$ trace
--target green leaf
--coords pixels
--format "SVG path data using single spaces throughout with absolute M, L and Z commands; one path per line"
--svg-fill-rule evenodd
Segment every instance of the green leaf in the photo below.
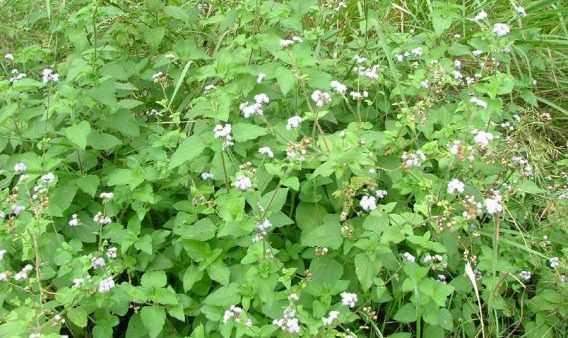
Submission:
M 453 20 L 459 17 L 457 11 L 459 8 L 458 6 L 440 2 L 435 2 L 433 7 L 432 18 L 432 23 L 435 33 L 439 36 L 443 34 L 452 24 Z
M 183 164 L 188 161 L 190 161 L 202 153 L 205 148 L 205 146 L 198 135 L 192 135 L 192 136 L 184 140 L 177 149 L 172 156 L 170 160 L 169 169 L 173 169 Z
M 159 288 L 164 287 L 167 283 L 167 277 L 165 271 L 161 270 L 159 271 L 151 271 L 144 273 L 144 274 L 141 279 L 141 285 L 147 288 Z
M 91 128 L 90 124 L 86 121 L 81 121 L 80 123 L 74 126 L 69 127 L 65 130 L 65 134 L 68 139 L 75 145 L 80 149 L 83 150 L 86 148 L 87 142 L 88 137 L 91 132 Z
M 297 80 L 293 72 L 288 69 L 283 67 L 279 67 L 276 72 L 276 74 L 277 82 L 280 87 L 282 94 L 285 95 L 289 93 L 297 84 Z
M 122 141 L 118 138 L 110 134 L 105 133 L 101 133 L 94 131 L 89 135 L 88 140 L 88 144 L 94 149 L 107 151 L 122 145 Z
M 452 314 L 448 310 L 444 308 L 440 308 L 438 312 L 438 325 L 446 330 L 451 331 L 453 330 L 453 319 Z
M 81 307 L 76 307 L 67 312 L 67 317 L 71 322 L 79 327 L 83 328 L 87 326 L 88 316 L 87 312 Z
M 378 274 L 379 270 L 379 266 L 373 261 L 365 254 L 360 253 L 355 256 L 354 262 L 355 264 L 355 271 L 358 278 L 364 291 L 368 290 L 372 284 L 373 278 Z
M 206 241 L 215 237 L 215 233 L 217 228 L 209 218 L 205 218 L 198 221 L 190 226 L 183 226 L 179 228 L 176 228 L 175 233 L 179 235 L 184 239 L 188 239 L 200 241 Z
M 328 223 L 323 225 L 315 227 L 310 231 L 302 235 L 301 240 L 301 244 L 305 246 L 318 247 L 322 247 L 326 246 L 332 249 L 337 249 L 342 245 L 343 239 L 341 232 L 339 223 Z
M 165 33 L 165 28 L 160 26 L 161 27 L 150 28 L 146 29 L 143 34 L 145 42 L 153 49 L 157 49 L 161 43 L 164 37 Z
M 406 303 L 408 304 L 403 305 L 397 312 L 394 317 L 395 320 L 402 323 L 408 323 L 416 321 L 416 308 L 414 304 Z
M 108 176 L 107 185 L 111 186 L 126 185 L 130 185 L 132 190 L 133 189 L 144 181 L 144 177 L 136 174 L 130 169 L 117 169 Z
M 182 283 L 183 281 L 183 288 L 185 292 L 189 291 L 197 281 L 201 280 L 203 276 L 203 271 L 198 269 L 197 267 L 192 265 L 187 268 L 184 273 Z
M 155 306 L 146 306 L 141 309 L 140 313 L 143 325 L 145 326 L 148 331 L 148 335 L 152 338 L 157 337 L 161 332 L 165 323 L 166 315 L 165 309 L 163 307 Z
M 235 141 L 240 142 L 244 142 L 249 140 L 253 140 L 261 136 L 266 135 L 266 132 L 264 128 L 256 125 L 245 123 L 238 123 L 232 126 L 232 130 Z

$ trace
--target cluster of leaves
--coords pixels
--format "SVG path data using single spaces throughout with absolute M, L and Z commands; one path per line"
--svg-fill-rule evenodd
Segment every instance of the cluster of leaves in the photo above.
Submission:
M 496 34 L 494 13 L 481 20 L 473 19 L 481 9 L 430 1 L 423 28 L 389 23 L 383 13 L 414 17 L 407 7 L 388 2 L 291 0 L 283 1 L 72 1 L 57 3 L 8 1 L 0 30 L 6 37 L 0 89 L 1 208 L 0 245 L 0 337 L 59 337 L 60 333 L 80 337 L 386 337 L 503 336 L 556 337 L 566 332 L 568 291 L 566 258 L 567 160 L 560 151 L 534 155 L 525 135 L 536 123 L 545 125 L 565 110 L 543 110 L 527 65 L 545 63 L 526 41 L 539 40 L 538 31 L 523 29 L 523 12 L 508 7 L 510 34 Z M 269 98 L 253 117 L 244 117 L 241 106 L 263 93 Z M 278 322 L 287 310 L 299 323 L 299 332 L 286 331 Z M 346 292 L 358 295 L 355 307 L 343 299 Z M 346 86 L 346 91 L 329 88 L 333 80 Z M 213 132 L 230 123 L 230 133 Z M 49 69 L 60 78 L 46 77 L 44 69 Z M 544 3 L 533 6 L 534 10 L 548 10 Z M 318 102 L 317 91 L 330 96 Z M 239 181 L 250 178 L 250 188 Z

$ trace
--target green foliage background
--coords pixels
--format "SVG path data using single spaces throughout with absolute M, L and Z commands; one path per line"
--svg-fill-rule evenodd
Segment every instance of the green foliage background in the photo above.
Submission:
M 0 61 L 0 166 L 1 210 L 6 214 L 0 226 L 0 249 L 6 250 L 0 268 L 9 277 L 0 283 L 0 337 L 57 336 L 65 334 L 75 337 L 292 337 L 271 323 L 290 305 L 297 311 L 302 337 L 566 337 L 568 287 L 566 283 L 567 177 L 566 137 L 568 68 L 567 5 L 561 1 L 347 1 L 345 9 L 336 1 L 294 0 L 272 1 L 6 1 L 0 1 L 0 52 L 14 55 Z M 464 202 L 467 194 L 480 203 L 493 195 L 492 188 L 501 191 L 505 210 L 493 216 Z M 270 99 L 262 116 L 243 118 L 238 106 L 264 92 Z M 380 188 L 389 193 L 371 213 L 361 208 L 360 198 L 374 194 Z M 214 135 L 213 128 L 230 122 L 235 145 L 227 148 Z M 356 55 L 367 57 L 366 67 L 378 66 L 376 82 L 358 73 Z M 426 159 L 419 168 L 405 168 L 402 156 L 421 150 Z M 496 135 L 487 150 L 474 143 L 474 128 Z M 57 177 L 38 198 L 32 198 L 35 185 L 50 171 Z M 224 314 L 233 304 L 243 308 L 243 321 L 223 323 Z M 103 268 L 93 269 L 92 258 L 104 256 L 111 246 L 119 251 Z M 256 226 L 268 219 L 273 227 L 262 241 L 252 243 Z M 319 108 L 310 96 L 317 89 L 332 95 L 331 103 Z M 447 185 L 454 177 L 466 183 L 464 195 L 448 194 Z M 355 292 L 359 298 L 355 309 L 341 305 L 341 292 Z M 233 186 L 239 174 L 252 178 L 253 189 L 242 191 Z M 60 81 L 43 83 L 41 73 L 47 67 L 60 74 Z M 492 31 L 494 23 L 508 23 L 512 32 L 500 38 Z M 34 267 L 28 278 L 20 282 L 12 277 L 28 263 Z M 117 285 L 109 292 L 98 292 L 100 280 L 111 277 Z M 304 118 L 299 129 L 287 130 L 287 120 L 294 115 Z M 350 88 L 344 96 L 329 89 L 334 79 Z M 340 311 L 339 319 L 327 327 L 321 320 L 332 310 Z M 471 77 L 480 74 L 470 86 L 455 76 L 456 69 Z M 100 211 L 113 221 L 102 227 L 92 219 Z M 20 180 L 13 166 L 25 162 L 27 179 Z M 447 151 L 457 139 L 464 144 L 457 157 Z M 280 40 L 300 36 L 302 41 L 281 49 Z M 472 281 L 464 271 L 469 263 L 481 279 Z M 515 157 L 527 159 L 533 174 L 527 174 Z M 350 91 L 369 92 L 364 100 L 353 100 Z M 12 84 L 13 68 L 28 76 Z M 487 109 L 471 103 L 471 96 L 487 101 Z M 271 147 L 275 158 L 259 154 L 258 148 Z M 13 215 L 13 204 L 27 207 L 23 214 Z M 81 222 L 76 228 L 67 225 L 74 213 Z M 489 14 L 487 20 L 472 20 L 483 9 Z M 424 262 L 429 254 L 443 257 L 439 262 Z M 105 203 L 99 193 L 114 192 L 114 197 Z M 304 161 L 290 158 L 289 152 L 303 153 Z M 533 272 L 529 281 L 519 276 L 521 271 Z M 85 279 L 81 287 L 72 286 L 77 277 Z M 515 10 L 516 5 L 526 8 L 527 17 Z M 404 258 L 405 252 L 415 256 L 415 263 Z M 473 212 L 475 217 L 468 221 L 462 213 Z M 551 268 L 552 257 L 558 257 L 560 264 Z M 300 296 L 297 302 L 288 300 L 291 293 Z M 202 180 L 204 171 L 214 178 Z

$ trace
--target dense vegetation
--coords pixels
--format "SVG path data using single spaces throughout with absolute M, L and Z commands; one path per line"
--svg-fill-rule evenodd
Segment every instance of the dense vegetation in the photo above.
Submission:
M 568 116 L 568 7 L 564 1 L 497 1 L 245 0 L 223 1 L 0 0 L 0 190 L 0 337 L 295 337 L 533 337 L 566 337 L 568 318 L 568 270 L 567 264 L 568 189 L 567 122 Z

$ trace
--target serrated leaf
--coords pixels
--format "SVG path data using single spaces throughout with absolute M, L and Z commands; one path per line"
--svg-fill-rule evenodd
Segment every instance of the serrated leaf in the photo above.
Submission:
M 94 149 L 107 151 L 119 146 L 122 145 L 122 141 L 118 138 L 110 134 L 104 133 L 100 133 L 95 131 L 90 134 L 88 138 L 88 144 Z
M 310 231 L 302 235 L 301 244 L 305 246 L 316 247 L 328 247 L 332 249 L 337 249 L 342 245 L 343 239 L 341 232 L 339 223 L 328 223 L 314 228 Z
M 217 228 L 209 218 L 204 218 L 189 226 L 183 226 L 176 228 L 175 233 L 179 235 L 184 239 L 187 239 L 201 241 L 206 241 L 215 237 L 215 233 Z
M 65 130 L 65 134 L 68 139 L 75 145 L 80 149 L 83 150 L 86 148 L 87 142 L 88 137 L 91 132 L 91 128 L 90 124 L 86 121 L 82 121 L 76 125 L 69 127 Z
M 191 290 L 192 286 L 203 277 L 203 271 L 198 269 L 196 266 L 189 266 L 184 273 L 182 283 L 183 281 L 183 288 L 186 292 L 190 290 Z
M 261 136 L 266 135 L 266 130 L 262 127 L 256 125 L 245 123 L 238 123 L 232 126 L 232 131 L 235 141 L 240 142 L 244 142 L 249 140 L 253 140 Z
M 163 307 L 155 306 L 146 306 L 141 309 L 140 313 L 143 325 L 145 326 L 148 331 L 148 335 L 153 338 L 157 337 L 161 332 L 165 323 L 166 315 L 165 309 Z
M 404 305 L 397 311 L 397 312 L 394 317 L 395 320 L 402 323 L 408 323 L 415 322 L 416 320 L 416 306 L 413 304 L 408 303 Z
M 170 160 L 169 169 L 173 169 L 196 157 L 202 153 L 205 147 L 199 136 L 193 135 L 182 142 L 172 156 Z
M 280 87 L 282 94 L 285 95 L 289 93 L 297 84 L 297 80 L 293 72 L 288 69 L 283 67 L 279 67 L 276 72 L 276 74 L 277 82 Z
M 159 288 L 164 287 L 167 283 L 167 277 L 165 271 L 161 270 L 157 271 L 151 271 L 144 273 L 144 274 L 141 279 L 141 285 L 147 288 Z

